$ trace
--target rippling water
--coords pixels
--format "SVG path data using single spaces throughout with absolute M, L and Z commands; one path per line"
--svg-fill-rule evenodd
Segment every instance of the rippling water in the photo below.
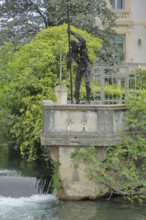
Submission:
M 116 199 L 113 201 L 99 201 L 95 202 L 87 201 L 73 201 L 75 202 L 68 201 L 64 202 L 59 201 L 52 195 L 33 195 L 29 197 L 13 198 L 0 197 L 0 220 L 21 220 L 19 219 L 27 220 L 146 220 L 146 205 L 134 205 L 127 203 L 120 199 Z

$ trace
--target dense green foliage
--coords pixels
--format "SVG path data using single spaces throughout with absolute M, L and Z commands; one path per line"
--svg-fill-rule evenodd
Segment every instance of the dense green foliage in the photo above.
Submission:
M 72 156 L 74 163 L 78 166 L 80 160 L 83 160 L 87 166 L 86 165 L 85 171 L 91 180 L 96 184 L 101 184 L 105 185 L 108 189 L 110 197 L 116 194 L 122 195 L 132 201 L 136 199 L 141 202 L 146 195 L 146 140 L 145 136 L 146 128 L 146 101 L 145 96 L 140 96 L 128 98 L 127 105 L 128 110 L 126 114 L 127 124 L 131 130 L 133 135 L 127 138 L 123 144 L 124 145 L 118 145 L 111 148 L 106 148 L 106 156 L 104 160 L 97 159 L 97 152 L 96 147 L 91 146 L 86 149 L 88 150 L 78 150 L 74 152 Z
M 136 76 L 136 87 L 137 89 L 142 90 L 146 89 L 146 70 L 141 69 L 137 69 Z
M 106 65 L 113 65 L 119 63 L 123 60 L 123 54 L 122 50 L 118 46 L 116 42 L 116 37 L 117 35 L 114 30 L 116 17 L 114 13 L 110 10 L 110 6 L 107 5 L 105 0 L 66 0 L 68 1 L 62 0 L 2 0 L 0 6 L 0 15 L 1 19 L 0 26 L 1 31 L 0 40 L 1 43 L 6 42 L 11 42 L 16 44 L 20 43 L 23 44 L 29 41 L 41 30 L 48 27 L 57 26 L 67 22 L 67 1 L 68 5 L 71 25 L 81 29 L 85 30 L 89 33 L 93 34 L 103 40 L 103 47 L 102 51 L 98 55 L 98 61 L 100 64 L 106 63 Z
M 67 25 L 63 25 L 49 28 L 42 31 L 28 44 L 14 48 L 10 45 L 0 46 L 1 62 L 0 76 L 2 79 L 0 82 L 0 124 L 6 134 L 10 139 L 10 145 L 20 150 L 21 156 L 29 161 L 39 159 L 48 160 L 47 156 L 48 152 L 47 148 L 40 146 L 40 133 L 42 125 L 43 116 L 42 115 L 42 101 L 47 99 L 55 101 L 54 87 L 58 82 L 58 78 L 60 58 L 60 49 L 62 52 L 62 74 L 67 83 L 69 79 L 69 74 L 66 70 L 66 54 L 68 49 L 67 36 Z M 84 31 L 71 27 L 75 31 L 81 34 L 87 41 L 87 45 L 89 49 L 89 53 L 92 63 L 94 63 L 96 59 L 96 52 L 101 46 L 101 41 Z
M 130 129 L 139 130 L 141 129 L 145 134 L 146 130 L 146 97 L 146 92 L 145 90 L 139 93 L 141 94 L 134 97 L 132 96 L 126 101 L 128 102 L 127 106 L 128 110 L 126 114 L 127 121 Z

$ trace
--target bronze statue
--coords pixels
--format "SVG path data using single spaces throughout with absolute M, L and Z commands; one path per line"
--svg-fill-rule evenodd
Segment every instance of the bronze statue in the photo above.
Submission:
M 82 77 L 84 77 L 85 81 L 86 91 L 86 97 L 87 103 L 90 103 L 90 95 L 91 91 L 90 84 L 90 79 L 91 65 L 86 45 L 86 40 L 80 35 L 76 33 L 71 30 L 68 30 L 73 36 L 77 38 L 78 41 L 74 40 L 73 39 L 70 43 L 71 47 L 67 54 L 67 68 L 69 69 L 72 62 L 75 61 L 77 64 L 76 76 L 75 83 L 75 93 L 74 95 L 76 100 L 76 104 L 79 104 L 80 100 L 80 89 Z

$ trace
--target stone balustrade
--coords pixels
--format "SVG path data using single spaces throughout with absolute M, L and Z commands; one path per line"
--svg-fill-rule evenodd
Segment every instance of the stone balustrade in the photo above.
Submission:
M 132 12 L 131 11 L 121 10 L 113 10 L 116 15 L 118 19 L 125 20 L 126 19 L 127 20 L 131 20 L 132 16 Z

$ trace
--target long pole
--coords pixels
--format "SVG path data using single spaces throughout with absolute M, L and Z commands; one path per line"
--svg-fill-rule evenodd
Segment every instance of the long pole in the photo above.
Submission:
M 62 76 L 62 48 L 60 46 L 60 87 L 61 89 Z
M 67 12 L 68 26 L 68 41 L 69 55 L 70 58 L 70 48 L 71 50 L 70 43 L 70 30 L 69 32 L 70 28 L 70 19 L 69 8 L 70 10 L 69 5 L 70 4 L 69 0 L 67 0 Z M 72 80 L 72 66 L 70 63 L 70 70 L 69 68 L 70 72 L 70 83 L 71 97 L 71 104 L 73 104 L 73 95 Z

